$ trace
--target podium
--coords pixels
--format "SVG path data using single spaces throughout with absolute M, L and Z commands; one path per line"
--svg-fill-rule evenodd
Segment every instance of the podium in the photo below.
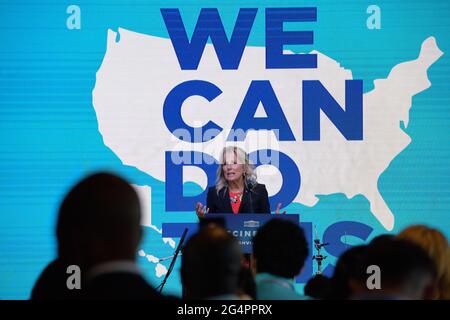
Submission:
M 236 215 L 232 214 L 221 214 L 214 213 L 208 214 L 202 220 L 222 223 L 224 228 L 238 239 L 243 253 L 252 253 L 252 239 L 259 227 L 260 227 L 272 219 L 283 219 L 291 221 L 294 223 L 299 224 L 299 214 L 252 214 L 240 213 Z M 196 232 L 197 232 L 200 226 L 200 222 L 196 222 L 192 223 L 162 223 L 162 238 L 180 238 L 186 227 L 188 230 L 186 238 L 188 238 Z

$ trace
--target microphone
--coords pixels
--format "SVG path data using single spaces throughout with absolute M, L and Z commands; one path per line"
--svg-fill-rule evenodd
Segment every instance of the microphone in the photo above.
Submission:
M 250 213 L 254 213 L 252 197 L 253 189 L 257 184 L 257 182 L 255 178 L 253 177 L 249 177 L 247 180 L 247 188 L 249 193 L 250 209 Z
M 247 184 L 249 191 L 253 191 L 252 190 L 257 184 L 257 182 L 255 178 L 253 177 L 251 177 L 247 179 Z

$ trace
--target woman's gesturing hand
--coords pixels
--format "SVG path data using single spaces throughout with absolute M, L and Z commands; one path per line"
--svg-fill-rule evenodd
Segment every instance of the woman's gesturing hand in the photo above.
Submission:
M 282 203 L 278 203 L 277 206 L 275 213 L 276 214 L 280 214 L 280 209 L 282 205 Z M 286 211 L 283 211 L 282 214 L 286 214 Z
M 205 216 L 209 211 L 209 209 L 200 202 L 199 201 L 196 205 L 196 213 L 199 218 L 201 218 Z

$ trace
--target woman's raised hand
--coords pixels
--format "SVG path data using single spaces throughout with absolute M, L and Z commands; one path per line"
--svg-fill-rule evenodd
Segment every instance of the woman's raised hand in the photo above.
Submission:
M 280 214 L 280 209 L 282 205 L 282 203 L 278 203 L 276 209 L 275 214 Z M 282 214 L 286 214 L 286 211 L 283 211 Z
M 201 218 L 205 216 L 209 211 L 209 209 L 200 202 L 199 201 L 196 205 L 196 213 L 199 218 Z

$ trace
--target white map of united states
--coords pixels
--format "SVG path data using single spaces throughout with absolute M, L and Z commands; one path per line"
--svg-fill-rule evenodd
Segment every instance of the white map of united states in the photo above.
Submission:
M 393 67 L 386 79 L 375 80 L 374 89 L 363 95 L 363 141 L 347 141 L 325 115 L 321 114 L 321 141 L 302 141 L 302 80 L 319 80 L 341 106 L 345 106 L 345 80 L 352 80 L 352 72 L 341 67 L 338 62 L 318 51 L 318 69 L 265 70 L 265 47 L 246 47 L 238 70 L 222 70 L 212 45 L 207 45 L 197 71 L 181 70 L 170 40 L 119 29 L 120 40 L 116 41 L 118 33 L 108 30 L 107 47 L 104 59 L 98 72 L 93 95 L 93 104 L 98 120 L 99 130 L 105 143 L 126 165 L 133 166 L 161 181 L 165 181 L 165 151 L 176 150 L 194 150 L 209 153 L 217 158 L 229 132 L 225 130 L 213 140 L 200 144 L 181 142 L 173 137 L 163 121 L 163 104 L 167 95 L 176 85 L 189 80 L 206 80 L 222 89 L 222 94 L 210 102 L 196 96 L 186 100 L 182 109 L 182 117 L 187 124 L 198 127 L 211 120 L 223 128 L 231 128 L 249 86 L 252 80 L 269 80 L 297 141 L 278 142 L 273 134 L 268 140 L 265 132 L 250 132 L 243 144 L 248 152 L 267 148 L 278 149 L 292 158 L 300 169 L 301 177 L 301 187 L 294 201 L 309 206 L 314 206 L 318 201 L 318 195 L 344 193 L 348 199 L 361 194 L 370 202 L 370 210 L 386 230 L 392 230 L 395 222 L 394 215 L 378 190 L 378 179 L 397 155 L 409 145 L 411 138 L 400 126 L 401 121 L 407 128 L 413 96 L 431 86 L 426 70 L 443 54 L 439 49 L 434 38 L 430 37 L 423 42 L 417 59 L 401 63 Z M 262 167 L 258 170 L 260 181 L 268 185 L 269 195 L 276 194 L 281 186 L 281 177 L 277 170 Z M 192 169 L 185 172 L 185 180 L 194 182 L 206 189 L 206 175 L 199 170 Z

